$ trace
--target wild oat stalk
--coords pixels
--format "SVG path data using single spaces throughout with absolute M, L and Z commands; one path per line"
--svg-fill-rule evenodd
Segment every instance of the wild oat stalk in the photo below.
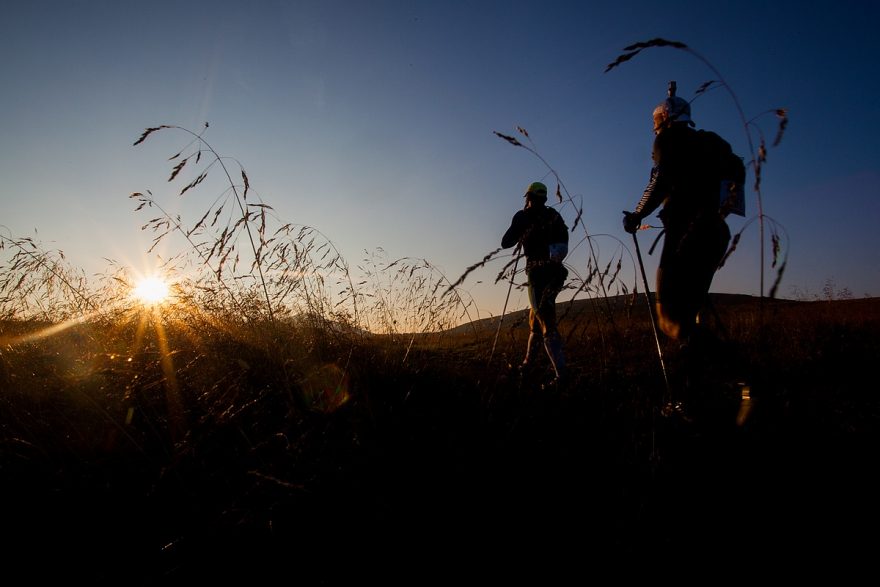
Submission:
M 445 296 L 456 289 L 458 286 L 462 284 L 469 274 L 475 270 L 483 266 L 491 260 L 497 254 L 503 250 L 500 247 L 485 255 L 482 260 L 468 267 L 462 275 L 444 291 L 442 295 Z
M 206 122 L 200 134 L 176 125 L 163 125 L 147 128 L 132 145 L 137 146 L 155 132 L 168 129 L 175 129 L 191 135 L 192 139 L 185 147 L 170 157 L 168 161 L 179 161 L 172 168 L 168 181 L 174 181 L 190 160 L 195 165 L 200 163 L 203 152 L 208 152 L 213 158 L 200 173 L 179 191 L 180 197 L 197 186 L 205 180 L 211 168 L 217 163 L 225 174 L 227 183 L 239 212 L 239 216 L 231 218 L 206 253 L 200 245 L 193 242 L 189 237 L 205 227 L 213 210 L 210 226 L 214 226 L 225 204 L 210 208 L 200 220 L 188 230 L 184 230 L 179 222 L 166 213 L 163 217 L 152 220 L 142 228 L 151 227 L 161 233 L 154 239 L 153 248 L 170 232 L 179 231 L 184 235 L 206 264 L 215 259 L 214 272 L 219 283 L 229 291 L 221 276 L 227 263 L 237 266 L 238 256 L 231 257 L 239 229 L 247 235 L 254 260 L 250 271 L 256 271 L 270 321 L 274 323 L 275 318 L 266 278 L 260 261 L 262 251 L 265 246 L 266 210 L 271 207 L 261 203 L 247 203 L 250 186 L 249 179 L 242 165 L 238 163 L 242 183 L 238 184 L 233 180 L 224 158 L 202 137 L 209 126 Z M 153 204 L 152 198 L 145 198 L 141 192 L 130 195 L 141 202 L 136 211 Z M 256 231 L 259 238 L 255 238 L 253 224 L 258 224 Z
M 699 53 L 683 43 L 659 38 L 632 44 L 624 48 L 625 53 L 620 55 L 605 68 L 606 73 L 633 58 L 645 49 L 656 47 L 670 47 L 687 52 L 705 64 L 718 79 L 703 83 L 696 91 L 696 96 L 703 94 L 709 89 L 718 86 L 723 87 L 732 99 L 743 126 L 748 144 L 751 158 L 749 162 L 755 174 L 754 190 L 756 194 L 760 237 L 760 256 L 761 260 L 760 277 L 760 296 L 764 297 L 764 276 L 765 254 L 764 250 L 765 232 L 761 185 L 761 173 L 763 165 L 766 161 L 766 145 L 762 135 L 757 153 L 754 144 L 751 129 L 756 128 L 755 119 L 747 120 L 736 94 L 715 66 Z M 782 108 L 767 111 L 774 113 L 779 121 L 779 126 L 772 146 L 778 146 L 788 123 L 787 110 Z M 780 273 L 773 288 L 774 295 L 780 277 Z M 729 248 L 725 259 L 734 250 Z M 779 269 L 784 269 L 784 263 Z
M 787 233 L 782 225 L 776 222 L 772 217 L 764 216 L 764 220 L 769 226 L 771 235 L 772 255 L 771 268 L 778 268 L 776 277 L 768 295 L 771 299 L 775 297 L 787 264 L 787 258 L 789 247 L 789 239 Z M 736 250 L 744 232 L 748 227 L 757 217 L 753 217 L 744 224 L 740 231 L 733 235 L 731 242 L 724 256 L 719 264 L 719 269 L 723 266 L 732 253 Z M 783 237 L 785 242 L 784 251 L 783 248 Z
M 193 229 L 186 229 L 181 223 L 179 216 L 175 217 L 166 211 L 154 198 L 150 190 L 145 190 L 146 194 L 139 192 L 135 192 L 129 195 L 129 198 L 136 200 L 138 204 L 134 211 L 139 211 L 146 207 L 158 209 L 163 215 L 152 219 L 142 226 L 142 230 L 151 229 L 155 232 L 159 232 L 158 236 L 154 237 L 148 252 L 152 252 L 162 239 L 172 232 L 177 232 L 182 235 L 205 266 L 211 267 L 211 260 L 217 248 L 216 242 L 207 253 L 205 243 L 194 240 L 199 226 L 204 222 L 204 217 Z M 236 294 L 227 283 L 223 273 L 223 259 L 216 259 L 217 268 L 212 268 L 212 273 L 216 281 L 227 293 L 233 304 L 245 315 L 246 311 Z

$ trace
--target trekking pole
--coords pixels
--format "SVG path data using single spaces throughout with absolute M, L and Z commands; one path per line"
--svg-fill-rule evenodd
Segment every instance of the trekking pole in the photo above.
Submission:
M 494 355 L 495 350 L 502 325 L 504 315 L 506 314 L 506 310 L 513 284 L 520 256 L 518 254 L 520 246 L 518 244 L 513 253 L 516 257 L 511 275 L 510 282 L 507 294 L 501 316 L 499 317 L 499 321 L 489 358 L 486 364 L 490 364 Z
M 651 300 L 650 290 L 643 263 L 637 236 L 634 232 L 633 239 L 643 281 L 648 308 L 660 364 L 666 388 L 666 396 L 664 399 L 664 404 L 672 400 L 671 391 L 659 338 L 656 322 L 654 307 Z

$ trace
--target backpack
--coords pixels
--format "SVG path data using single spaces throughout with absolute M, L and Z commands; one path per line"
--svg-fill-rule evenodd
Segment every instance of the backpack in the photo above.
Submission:
M 719 209 L 724 218 L 730 213 L 745 217 L 745 199 L 744 192 L 746 169 L 742 158 L 735 154 L 728 142 L 715 133 L 710 131 L 701 130 L 697 132 L 704 149 L 704 153 L 711 154 L 710 160 L 715 168 L 713 172 L 718 181 Z
M 545 237 L 548 242 L 548 257 L 550 261 L 556 262 L 561 264 L 568 253 L 568 230 L 562 217 L 555 209 L 549 208 L 545 209 L 549 211 L 545 218 L 546 222 L 542 225 L 545 232 Z

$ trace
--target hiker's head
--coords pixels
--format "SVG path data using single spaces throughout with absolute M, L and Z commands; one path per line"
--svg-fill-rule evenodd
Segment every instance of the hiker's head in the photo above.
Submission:
M 691 111 L 689 102 L 677 96 L 676 95 L 676 81 L 670 81 L 668 89 L 667 98 L 656 107 L 653 112 L 653 121 L 655 134 L 675 123 L 686 123 L 691 126 L 695 126 L 691 119 Z
M 654 130 L 655 134 L 677 122 L 686 123 L 693 127 L 694 124 L 691 119 L 691 111 L 689 103 L 685 100 L 676 96 L 672 96 L 663 101 L 654 109 L 653 114 Z
M 527 205 L 534 204 L 545 204 L 547 200 L 547 189 L 546 185 L 540 182 L 532 182 L 527 188 L 524 195 Z

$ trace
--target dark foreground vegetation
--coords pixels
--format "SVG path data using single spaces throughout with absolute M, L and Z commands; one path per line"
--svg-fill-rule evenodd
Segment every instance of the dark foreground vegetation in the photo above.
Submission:
M 843 574 L 867 567 L 877 553 L 878 500 L 877 459 L 880 413 L 875 374 L 880 348 L 878 299 L 802 302 L 715 297 L 716 318 L 707 321 L 720 340 L 704 346 L 703 368 L 690 380 L 689 420 L 658 414 L 666 388 L 642 297 L 633 305 L 593 301 L 563 318 L 573 379 L 565 388 L 541 388 L 547 372 L 519 375 L 507 367 L 520 359 L 525 331 L 521 313 L 507 316 L 490 363 L 494 328 L 470 329 L 439 339 L 399 336 L 378 338 L 299 326 L 254 328 L 245 324 L 149 322 L 117 328 L 80 324 L 40 339 L 21 338 L 48 325 L 22 322 L 0 325 L 0 474 L 4 575 L 19 585 L 54 578 L 116 584 L 158 584 L 249 581 L 315 584 L 358 581 L 403 584 L 491 582 L 584 583 L 607 574 L 619 581 L 644 576 L 710 581 L 771 570 L 778 577 L 830 568 Z M 672 388 L 683 385 L 674 346 L 663 345 Z M 747 384 L 751 407 L 741 400 Z

